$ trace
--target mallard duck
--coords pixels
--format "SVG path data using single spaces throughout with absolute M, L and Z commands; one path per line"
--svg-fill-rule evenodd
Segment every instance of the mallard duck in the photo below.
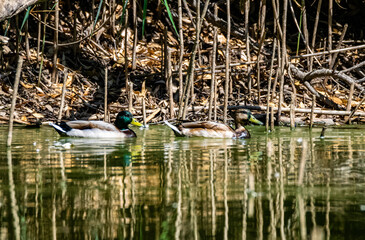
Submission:
M 132 130 L 128 128 L 128 124 L 132 124 L 136 126 L 142 126 L 142 124 L 138 122 L 134 119 L 132 114 L 128 111 L 121 111 L 117 116 L 114 124 L 109 123 L 102 121 L 89 121 L 79 120 L 66 122 L 62 122 L 58 124 L 51 123 L 50 125 L 62 136 L 80 137 L 101 138 L 127 138 L 136 137 L 136 133 Z
M 225 124 L 209 121 L 185 122 L 183 122 L 175 126 L 166 121 L 165 120 L 165 124 L 171 128 L 174 132 L 176 136 L 183 137 L 185 136 L 190 137 L 196 136 L 200 137 L 223 138 L 250 138 L 250 134 L 248 130 L 244 127 L 242 125 L 246 120 L 256 124 L 263 125 L 263 123 L 255 118 L 250 111 L 246 110 L 245 111 L 237 112 L 235 114 L 235 120 L 236 130 Z

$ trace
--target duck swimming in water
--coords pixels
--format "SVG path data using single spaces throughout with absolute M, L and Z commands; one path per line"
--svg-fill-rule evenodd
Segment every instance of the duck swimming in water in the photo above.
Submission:
M 247 121 L 260 125 L 263 125 L 263 123 L 255 118 L 248 109 L 243 111 L 237 112 L 235 114 L 235 120 L 236 130 L 225 124 L 209 121 L 184 122 L 175 126 L 166 121 L 165 120 L 165 124 L 171 128 L 174 132 L 176 136 L 183 137 L 199 137 L 222 138 L 250 138 L 250 134 L 248 130 L 242 125 Z
M 117 114 L 114 124 L 109 123 L 102 121 L 91 121 L 79 120 L 66 122 L 62 122 L 58 124 L 51 123 L 50 125 L 62 136 L 78 137 L 101 138 L 127 138 L 136 137 L 136 133 L 132 130 L 128 128 L 129 123 L 136 126 L 142 126 L 142 124 L 138 122 L 134 119 L 132 114 L 128 111 L 123 111 Z

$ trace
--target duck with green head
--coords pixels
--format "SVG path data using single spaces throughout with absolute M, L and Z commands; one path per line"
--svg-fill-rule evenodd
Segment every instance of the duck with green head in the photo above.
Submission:
M 128 111 L 121 111 L 117 116 L 114 124 L 109 123 L 102 121 L 91 121 L 79 120 L 66 122 L 62 122 L 58 124 L 51 123 L 50 125 L 62 136 L 78 137 L 101 138 L 127 138 L 136 137 L 136 133 L 127 126 L 130 124 L 137 126 L 142 126 L 142 124 L 138 122 L 134 119 L 132 114 Z
M 171 128 L 174 132 L 176 136 L 183 137 L 199 137 L 222 138 L 250 138 L 250 134 L 248 130 L 243 126 L 247 121 L 259 125 L 263 125 L 263 123 L 255 118 L 249 110 L 243 109 L 244 110 L 234 112 L 235 129 L 234 129 L 226 124 L 208 121 L 183 122 L 175 126 L 166 121 L 165 120 L 165 124 Z

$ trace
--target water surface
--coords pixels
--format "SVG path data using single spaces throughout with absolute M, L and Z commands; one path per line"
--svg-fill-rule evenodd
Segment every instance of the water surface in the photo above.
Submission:
M 0 134 L 0 239 L 91 239 L 302 239 L 318 237 L 317 239 L 365 239 L 365 138 L 363 129 L 327 129 L 325 139 L 319 139 L 321 129 L 296 128 L 293 132 L 288 128 L 276 128 L 273 133 L 266 133 L 263 127 L 249 127 L 253 138 L 244 140 L 195 138 L 176 138 L 166 126 L 152 126 L 148 129 L 136 130 L 138 138 L 121 140 L 102 139 L 60 138 L 54 130 L 48 127 L 33 129 L 15 128 L 11 150 L 6 148 L 7 126 L 1 126 Z

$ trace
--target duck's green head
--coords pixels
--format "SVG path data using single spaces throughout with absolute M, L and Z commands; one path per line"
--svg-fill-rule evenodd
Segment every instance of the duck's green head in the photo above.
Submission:
M 250 122 L 259 125 L 263 125 L 263 123 L 259 120 L 253 116 L 253 115 L 250 110 L 245 109 L 243 109 L 238 112 L 236 112 L 236 121 L 243 123 L 246 122 Z
M 123 130 L 123 129 L 127 129 L 129 124 L 132 124 L 136 126 L 142 126 L 142 124 L 136 121 L 133 117 L 132 113 L 131 113 L 128 111 L 122 111 L 120 112 L 119 112 L 116 118 L 115 122 L 115 126 L 120 129 Z

